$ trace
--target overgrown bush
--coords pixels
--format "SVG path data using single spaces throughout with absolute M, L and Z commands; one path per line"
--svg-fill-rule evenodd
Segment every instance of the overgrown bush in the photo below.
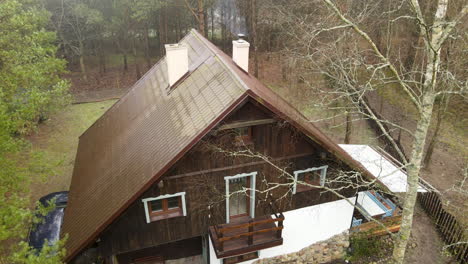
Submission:
M 361 233 L 353 234 L 350 238 L 350 245 L 351 251 L 350 249 L 349 259 L 353 261 L 364 259 L 381 256 L 383 252 L 382 249 L 383 245 L 382 240 L 378 237 L 369 237 L 368 233 L 363 232 Z

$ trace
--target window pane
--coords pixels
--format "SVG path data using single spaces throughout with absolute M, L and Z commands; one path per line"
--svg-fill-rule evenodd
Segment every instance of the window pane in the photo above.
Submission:
M 154 201 L 150 201 L 151 211 L 153 212 L 162 211 L 163 209 L 162 204 L 162 200 L 152 200 Z
M 172 209 L 180 207 L 179 206 L 179 197 L 172 197 L 167 199 L 168 203 L 168 209 Z
M 297 180 L 297 181 L 301 181 L 304 182 L 305 180 L 305 174 L 304 173 L 300 173 L 299 175 L 298 173 Z
M 241 128 L 240 129 L 240 134 L 243 136 L 247 136 L 248 134 L 248 127 L 243 127 Z
M 249 134 L 249 127 L 242 127 L 240 128 L 236 128 L 235 131 L 237 136 L 248 136 Z

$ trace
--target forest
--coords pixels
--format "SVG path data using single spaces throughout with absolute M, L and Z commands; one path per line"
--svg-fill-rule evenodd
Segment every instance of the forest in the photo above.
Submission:
M 157 0 L 2 0 L 0 7 L 0 263 L 63 263 L 65 239 L 34 254 L 25 241 L 30 226 L 50 209 L 36 204 L 37 199 L 47 190 L 56 191 L 69 188 L 78 136 L 166 54 L 164 45 L 180 41 L 191 29 L 195 29 L 227 54 L 232 54 L 232 43 L 241 33 L 250 44 L 250 73 L 291 103 L 331 138 L 341 144 L 373 144 L 381 146 L 398 160 L 407 172 L 409 189 L 402 201 L 403 217 L 400 233 L 396 236 L 391 254 L 393 263 L 413 263 L 416 255 L 430 252 L 441 261 L 448 261 L 447 250 L 454 246 L 440 242 L 414 249 L 406 249 L 417 238 L 411 226 L 418 221 L 417 184 L 421 177 L 440 191 L 445 208 L 464 225 L 463 239 L 456 246 L 468 251 L 467 217 L 468 137 L 467 133 L 468 6 L 464 0 L 397 0 Z M 435 229 L 428 219 L 425 228 Z

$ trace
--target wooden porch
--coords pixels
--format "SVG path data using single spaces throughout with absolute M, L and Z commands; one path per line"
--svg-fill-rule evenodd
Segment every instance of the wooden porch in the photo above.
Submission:
M 282 213 L 274 214 L 274 218 L 271 216 L 265 216 L 256 218 L 244 217 L 236 219 L 233 223 L 218 225 L 209 227 L 209 234 L 212 240 L 217 258 L 223 258 L 252 252 L 276 246 L 282 245 L 283 241 L 282 234 L 284 217 Z

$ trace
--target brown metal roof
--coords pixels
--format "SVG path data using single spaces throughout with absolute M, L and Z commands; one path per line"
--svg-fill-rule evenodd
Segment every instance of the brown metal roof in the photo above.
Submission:
M 154 66 L 117 102 L 80 137 L 63 229 L 69 236 L 66 246 L 68 261 L 95 239 L 103 230 L 201 138 L 222 120 L 228 113 L 249 96 L 257 100 L 277 114 L 290 121 L 315 141 L 329 149 L 353 167 L 366 171 L 337 145 L 322 133 L 294 108 L 284 100 L 252 76 L 239 69 L 230 58 L 198 33 L 194 29 L 180 41 L 188 46 L 189 64 L 190 74 L 168 94 L 165 57 Z

